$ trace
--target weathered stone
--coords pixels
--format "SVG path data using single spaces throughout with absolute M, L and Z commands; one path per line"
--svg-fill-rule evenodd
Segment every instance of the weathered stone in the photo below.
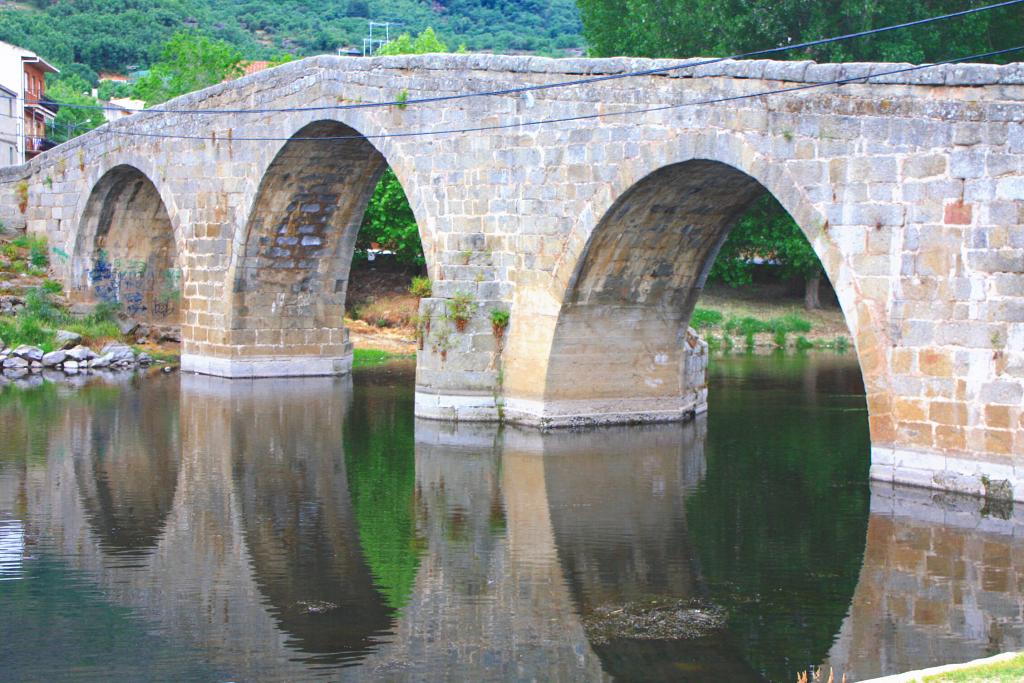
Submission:
M 64 372 L 70 374 L 76 374 L 79 370 L 80 365 L 78 361 L 72 360 L 66 360 L 62 365 Z
M 111 364 L 113 359 L 113 355 L 108 353 L 102 356 L 88 360 L 88 367 L 97 369 L 109 367 Z
M 97 357 L 95 353 L 88 347 L 79 345 L 72 348 L 66 352 L 66 356 L 71 359 L 80 363 L 84 361 L 88 361 Z
M 124 344 L 116 343 L 108 343 L 102 349 L 100 354 L 104 357 L 108 357 L 111 364 L 129 363 L 134 362 L 134 352 L 130 347 Z
M 12 356 L 3 361 L 3 368 L 12 370 L 25 369 L 30 365 L 30 361 L 24 358 L 16 356 Z
M 30 361 L 38 361 L 42 359 L 44 353 L 41 348 L 25 345 L 21 345 L 14 349 L 13 355 Z
M 55 351 L 44 354 L 41 359 L 42 365 L 46 367 L 52 367 L 62 364 L 68 355 L 62 350 L 57 350 Z
M 1020 65 L 942 65 L 894 74 L 899 65 L 756 61 L 715 63 L 662 76 L 646 75 L 542 92 L 449 100 L 441 109 L 369 108 L 301 111 L 347 101 L 389 101 L 401 87 L 413 98 L 453 92 L 469 81 L 477 91 L 505 88 L 511 82 L 542 84 L 666 65 L 645 59 L 577 60 L 453 55 L 348 59 L 325 56 L 303 60 L 178 99 L 175 108 L 292 108 L 287 117 L 228 115 L 217 119 L 232 138 L 168 139 L 156 145 L 148 135 L 196 131 L 194 115 L 151 111 L 82 136 L 0 176 L 0 221 L 41 234 L 70 255 L 51 266 L 73 302 L 115 301 L 131 319 L 151 325 L 150 339 L 179 324 L 185 369 L 231 376 L 344 373 L 352 350 L 341 320 L 355 235 L 374 182 L 389 164 L 401 181 L 419 222 L 435 299 L 420 304 L 439 330 L 446 300 L 460 292 L 473 296 L 478 314 L 438 352 L 427 346 L 418 358 L 417 413 L 428 418 L 545 420 L 676 419 L 706 404 L 685 326 L 709 262 L 736 215 L 765 190 L 779 200 L 812 242 L 844 306 L 864 372 L 873 447 L 938 455 L 936 469 L 957 461 L 996 464 L 1024 448 L 1015 426 L 995 428 L 982 418 L 990 406 L 1007 406 L 1024 384 L 1023 296 L 1017 281 L 1024 272 L 1024 141 Z M 818 83 L 836 76 L 852 79 L 840 88 L 807 89 L 760 98 L 732 99 L 786 83 Z M 498 345 L 483 313 L 495 306 L 512 312 L 511 325 Z M 955 488 L 972 473 L 935 471 L 918 478 Z M 487 127 L 464 135 L 407 135 L 436 128 Z M 509 123 L 577 116 L 556 126 L 504 126 Z M 24 214 L 17 207 L 16 189 L 23 180 L 32 199 Z M 244 137 L 304 137 L 272 145 L 244 143 Z M 927 410 L 932 402 L 967 406 L 952 413 Z M 659 111 L 608 117 L 641 104 Z M 1014 492 L 1024 497 L 1024 476 Z
M 79 344 L 80 344 L 82 338 L 80 334 L 65 330 L 58 330 L 55 334 L 56 344 L 62 349 L 69 349 Z

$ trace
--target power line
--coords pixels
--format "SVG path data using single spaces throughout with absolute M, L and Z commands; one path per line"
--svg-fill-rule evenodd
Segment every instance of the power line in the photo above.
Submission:
M 640 114 L 694 106 L 702 106 L 788 93 L 835 85 L 842 85 L 879 77 L 911 72 L 951 64 L 1003 55 L 1024 50 L 1024 45 L 947 60 L 931 64 L 910 66 L 876 73 L 865 76 L 843 78 L 752 93 L 636 109 L 561 117 L 494 125 L 430 131 L 412 131 L 363 135 L 326 136 L 320 137 L 242 137 L 207 135 L 179 135 L 130 131 L 115 131 L 102 128 L 95 129 L 95 133 L 165 139 L 197 140 L 217 142 L 330 141 L 353 140 L 367 140 L 438 135 L 449 135 L 577 121 L 606 117 Z
M 504 96 L 557 88 L 570 87 L 639 76 L 655 75 L 688 68 L 695 68 L 727 61 L 769 55 L 870 36 L 882 33 L 909 28 L 1021 4 L 1024 0 L 1006 0 L 995 4 L 968 9 L 888 26 L 795 44 L 776 47 L 694 62 L 680 63 L 663 67 L 583 78 L 544 84 L 536 84 L 496 90 L 477 92 L 469 92 L 393 101 L 282 108 L 250 109 L 170 109 L 158 107 L 137 111 L 166 113 L 211 115 L 224 114 L 257 114 L 356 109 L 423 104 L 478 97 Z M 76 109 L 108 109 L 123 110 L 102 105 L 57 104 L 61 106 Z

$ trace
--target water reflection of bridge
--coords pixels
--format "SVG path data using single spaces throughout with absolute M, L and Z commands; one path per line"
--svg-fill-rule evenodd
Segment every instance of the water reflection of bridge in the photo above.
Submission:
M 755 679 L 757 663 L 746 663 L 740 651 L 719 641 L 590 643 L 579 616 L 598 606 L 658 595 L 708 597 L 687 519 L 687 500 L 705 475 L 703 423 L 550 435 L 527 431 L 417 423 L 412 484 L 387 501 L 354 451 L 367 442 L 346 442 L 353 390 L 347 380 L 323 379 L 243 382 L 183 376 L 179 402 L 173 384 L 154 384 L 137 391 L 109 391 L 101 400 L 61 403 L 59 437 L 50 442 L 48 461 L 25 469 L 26 525 L 90 575 L 108 600 L 143 615 L 159 632 L 189 641 L 216 668 L 244 680 L 306 679 L 323 667 L 360 661 L 361 666 L 338 670 L 343 679 L 586 679 L 673 676 Z M 1024 566 L 1023 514 L 1007 507 L 985 517 L 953 500 L 937 508 L 930 493 L 876 488 L 874 492 L 863 568 L 845 620 L 819 656 L 858 678 L 895 669 L 979 656 L 1024 644 L 1017 566 Z M 400 543 L 380 537 L 361 511 L 370 490 L 382 505 L 406 506 L 412 528 Z M 384 432 L 411 418 L 412 406 L 387 413 Z M 637 670 L 637 661 L 653 662 L 651 670 Z

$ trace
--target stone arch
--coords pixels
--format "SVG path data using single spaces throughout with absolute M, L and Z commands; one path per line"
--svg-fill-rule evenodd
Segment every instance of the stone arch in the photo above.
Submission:
M 690 141 L 688 153 L 672 160 L 672 151 L 656 153 L 654 163 L 640 169 L 627 164 L 606 200 L 597 196 L 591 201 L 608 207 L 578 221 L 544 294 L 547 319 L 533 328 L 544 330 L 545 362 L 531 374 L 516 365 L 515 352 L 506 368 L 506 377 L 527 376 L 527 383 L 508 385 L 506 414 L 515 420 L 550 425 L 673 419 L 706 408 L 706 391 L 685 351 L 689 318 L 717 252 L 740 215 L 764 192 L 771 192 L 796 221 L 814 248 L 826 274 L 836 290 L 857 351 L 867 390 L 873 443 L 885 443 L 893 438 L 880 317 L 860 300 L 852 271 L 828 232 L 827 223 L 801 187 L 781 167 L 767 163 L 735 138 L 716 141 L 714 155 L 701 153 L 701 145 Z M 514 320 L 510 348 L 523 344 Z M 517 293 L 517 311 L 523 295 Z
M 175 229 L 164 197 L 147 174 L 132 164 L 118 164 L 105 171 L 96 181 L 80 213 L 78 236 L 73 248 L 71 282 L 71 293 L 75 300 L 93 302 L 106 301 L 120 304 L 124 313 L 141 321 L 177 325 L 180 321 L 180 305 L 183 278 L 179 231 Z
M 281 147 L 266 170 L 256 192 L 246 224 L 235 244 L 237 254 L 229 280 L 231 288 L 228 331 L 232 360 L 192 369 L 230 376 L 341 374 L 351 367 L 351 349 L 343 323 L 349 273 L 357 235 L 369 200 L 388 163 L 383 154 L 355 128 L 336 120 L 317 120 L 303 126 Z

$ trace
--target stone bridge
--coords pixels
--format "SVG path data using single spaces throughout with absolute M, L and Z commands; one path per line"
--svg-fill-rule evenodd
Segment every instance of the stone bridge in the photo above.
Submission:
M 434 295 L 422 301 L 426 344 L 418 359 L 417 410 L 421 416 L 462 420 L 504 420 L 548 426 L 675 419 L 705 408 L 702 345 L 687 336 L 687 323 L 713 257 L 735 219 L 764 191 L 776 196 L 810 239 L 840 299 L 866 382 L 874 478 L 1024 499 L 1024 65 L 948 65 L 891 74 L 906 65 L 742 61 L 529 92 L 376 108 L 348 106 L 483 91 L 666 66 L 650 59 L 563 60 L 475 55 L 436 55 L 362 59 L 317 56 L 179 98 L 166 109 L 293 109 L 288 111 L 218 115 L 148 111 L 106 126 L 0 174 L 0 204 L 5 223 L 47 236 L 57 256 L 54 270 L 78 300 L 118 300 L 137 317 L 181 321 L 184 370 L 230 377 L 344 374 L 352 361 L 342 314 L 354 241 L 367 200 L 386 165 L 395 171 L 411 202 L 422 236 Z M 455 295 L 469 296 L 473 315 L 463 330 L 445 312 Z M 495 335 L 488 316 L 495 307 L 512 312 L 509 330 Z M 707 101 L 780 89 L 789 92 L 716 103 Z M 854 82 L 792 90 L 843 78 Z M 405 135 L 467 128 L 471 132 Z M 549 119 L 544 125 L 503 126 Z

